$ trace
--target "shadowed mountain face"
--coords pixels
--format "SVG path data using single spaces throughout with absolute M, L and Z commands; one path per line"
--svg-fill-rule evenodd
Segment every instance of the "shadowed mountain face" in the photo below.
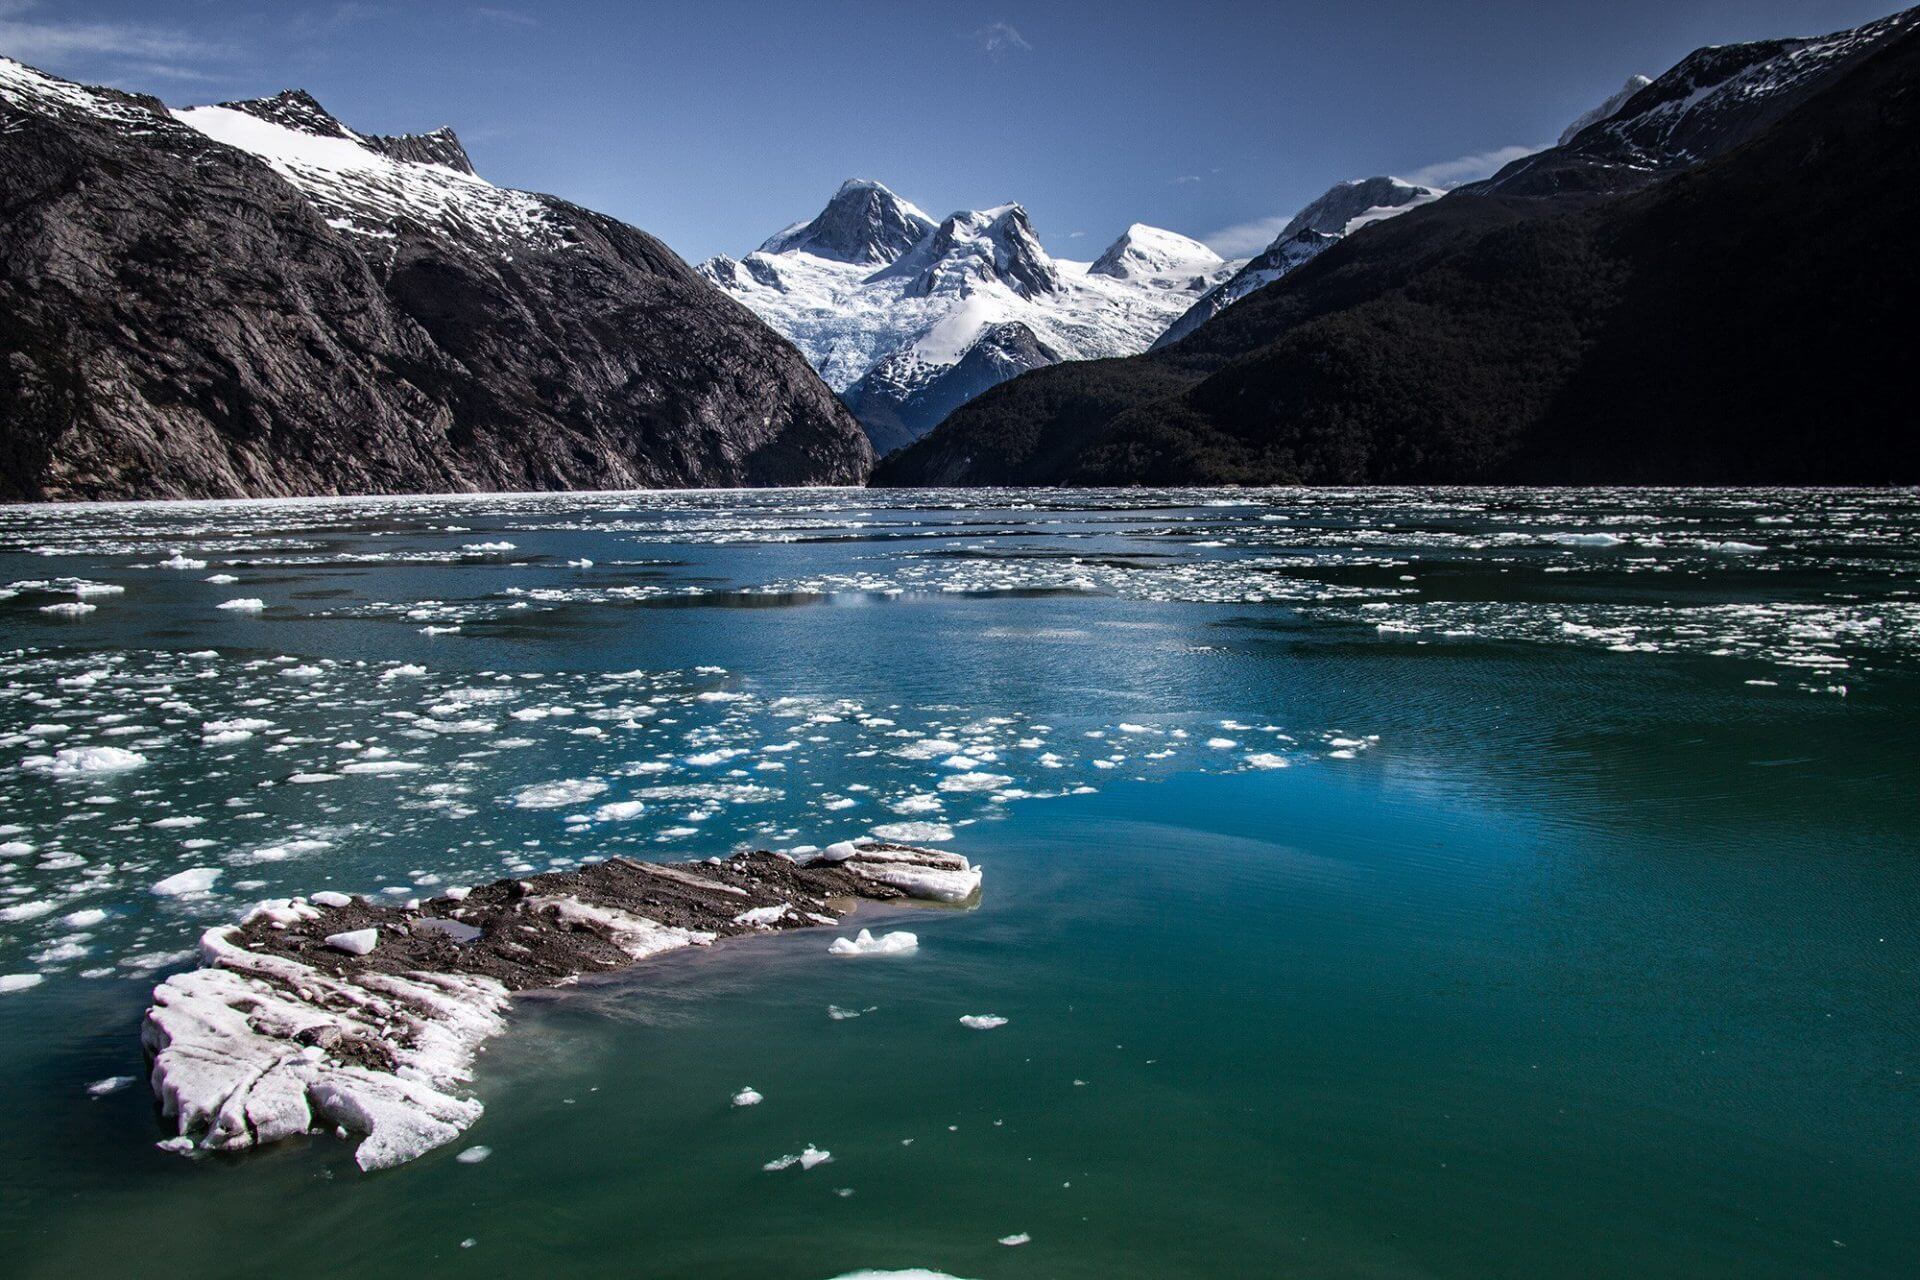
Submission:
M 1731 101 L 1740 120 L 1754 120 L 1760 88 L 1777 94 L 1763 129 L 1696 119 L 1686 127 L 1696 146 L 1727 142 L 1717 159 L 1669 158 L 1666 171 L 1608 198 L 1594 182 L 1557 185 L 1548 197 L 1466 190 L 1357 233 L 1215 317 L 1182 342 L 1142 357 L 1038 370 L 984 394 L 919 443 L 882 462 L 874 484 L 1495 482 L 1908 482 L 1920 479 L 1920 440 L 1902 370 L 1910 361 L 1904 316 L 1920 257 L 1920 38 L 1911 13 L 1821 42 L 1769 42 L 1765 58 L 1733 50 L 1703 51 L 1748 79 Z M 1698 53 L 1574 137 L 1575 149 L 1645 109 L 1644 102 L 1709 103 Z M 1795 66 L 1808 47 L 1829 50 L 1819 74 L 1754 76 L 1756 66 Z M 1672 76 L 1697 82 L 1689 96 L 1671 98 Z M 1567 171 L 1552 151 L 1530 172 Z
M 68 83 L 0 59 L 0 496 L 18 499 L 128 498 L 859 482 L 872 455 L 855 422 L 794 349 L 642 231 L 551 197 L 504 190 L 479 179 L 451 131 L 385 138 L 354 134 L 305 93 L 172 113 L 156 100 Z

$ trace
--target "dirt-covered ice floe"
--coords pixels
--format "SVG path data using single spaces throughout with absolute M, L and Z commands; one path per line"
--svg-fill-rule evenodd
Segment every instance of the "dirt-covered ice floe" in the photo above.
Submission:
M 355 1159 L 364 1170 L 394 1166 L 454 1140 L 481 1115 L 482 1104 L 464 1093 L 475 1055 L 485 1040 L 502 1032 L 512 993 L 615 970 L 662 952 L 733 936 L 835 923 L 860 900 L 966 903 L 979 891 L 981 871 L 958 854 L 876 842 L 841 843 L 805 861 L 767 851 L 667 865 L 616 858 L 573 871 L 510 879 L 401 908 L 332 893 L 260 903 L 237 925 L 210 929 L 201 941 L 201 966 L 158 985 L 143 1028 L 154 1092 L 178 1133 L 162 1145 L 184 1152 L 235 1151 L 329 1127 L 364 1134 Z

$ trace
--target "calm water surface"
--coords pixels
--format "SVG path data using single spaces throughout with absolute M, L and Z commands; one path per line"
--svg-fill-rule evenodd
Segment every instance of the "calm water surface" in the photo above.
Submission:
M 1920 497 L 1908 492 L 1386 491 L 623 494 L 0 510 L 0 1158 L 0 1236 L 9 1276 L 530 1275 L 833 1277 L 864 1268 L 927 1268 L 964 1277 L 1914 1276 L 1920 1229 Z M 829 958 L 830 933 L 794 934 L 673 956 L 602 984 L 524 998 L 473 1083 L 488 1110 L 465 1142 L 371 1176 L 330 1136 L 235 1159 L 165 1155 L 137 1039 L 148 991 L 190 958 L 196 935 L 260 898 L 332 888 L 405 897 L 614 854 L 667 859 L 879 833 L 951 846 L 988 867 L 978 910 L 904 913 L 922 948 L 891 962 Z M 809 1172 L 761 1165 L 812 1143 L 834 1158 Z M 184 870 L 204 891 L 155 892 Z

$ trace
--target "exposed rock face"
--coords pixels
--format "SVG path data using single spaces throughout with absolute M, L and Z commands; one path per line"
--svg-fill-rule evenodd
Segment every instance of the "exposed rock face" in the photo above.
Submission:
M 835 845 L 806 862 L 762 852 L 671 865 L 617 858 L 577 870 L 502 881 L 409 907 L 385 906 L 335 893 L 261 903 L 237 926 L 209 930 L 202 941 L 202 965 L 157 986 L 142 1034 L 152 1060 L 151 1085 L 178 1135 L 161 1145 L 184 1152 L 240 1150 L 334 1126 L 367 1135 L 355 1154 L 362 1169 L 390 1167 L 451 1141 L 481 1115 L 482 1105 L 462 1091 L 480 1044 L 503 1031 L 510 993 L 617 970 L 664 951 L 769 931 L 830 925 L 860 900 L 965 903 L 978 894 L 982 873 L 957 854 L 878 842 Z
M 881 265 L 895 261 L 936 228 L 933 220 L 877 182 L 861 179 L 848 179 L 815 218 L 770 237 L 759 248 L 763 254 L 801 252 L 843 263 Z
M 388 138 L 356 135 L 304 93 L 174 113 L 154 99 L 78 86 L 0 58 L 0 498 L 40 500 L 860 482 L 872 453 L 857 425 L 796 351 L 643 232 L 555 198 L 500 189 L 477 178 L 452 132 Z

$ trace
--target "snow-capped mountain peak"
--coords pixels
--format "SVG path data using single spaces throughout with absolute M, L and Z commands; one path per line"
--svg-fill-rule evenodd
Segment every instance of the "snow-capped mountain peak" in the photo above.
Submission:
M 891 264 L 922 240 L 936 225 L 925 213 L 878 182 L 866 179 L 847 179 L 814 219 L 793 225 L 767 239 L 758 252 L 769 254 L 802 252 L 837 262 L 874 265 Z
M 1218 270 L 1225 261 L 1204 244 L 1173 232 L 1135 222 L 1103 251 L 1089 268 L 1089 273 L 1120 279 L 1167 279 L 1205 275 Z
M 1365 226 L 1438 199 L 1444 192 L 1387 175 L 1338 183 L 1300 210 L 1267 248 L 1198 300 L 1154 341 L 1151 349 L 1160 349 L 1177 342 L 1232 304 L 1290 273 L 1345 236 Z
M 365 136 L 350 130 L 303 90 L 287 90 L 274 97 L 173 110 L 173 118 L 216 141 L 253 154 L 308 196 L 337 230 L 385 239 L 402 223 L 492 252 L 526 248 L 565 249 L 571 239 L 542 196 L 497 187 L 476 175 L 458 139 L 446 128 L 425 135 Z
M 1566 145 L 1588 126 L 1609 119 L 1629 100 L 1641 90 L 1653 83 L 1650 77 L 1640 74 L 1629 76 L 1622 88 L 1601 103 L 1576 117 L 1559 136 L 1558 145 Z
M 1270 249 L 1291 240 L 1305 229 L 1337 237 L 1347 235 L 1368 223 L 1437 199 L 1444 193 L 1438 189 L 1418 185 L 1390 176 L 1378 176 L 1337 183 L 1321 196 L 1301 209 L 1279 234 Z
M 937 228 L 881 276 L 907 279 L 909 291 L 921 297 L 946 293 L 964 297 L 980 284 L 999 283 L 1025 299 L 1059 290 L 1059 273 L 1034 232 L 1024 208 L 1014 202 L 976 211 L 961 211 L 948 216 Z

